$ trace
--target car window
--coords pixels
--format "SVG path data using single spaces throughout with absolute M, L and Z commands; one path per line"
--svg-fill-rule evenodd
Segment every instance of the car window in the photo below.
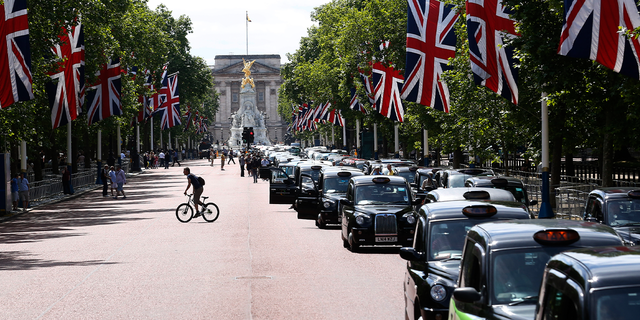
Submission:
M 543 301 L 544 310 L 542 310 L 544 320 L 579 319 L 578 314 L 578 305 L 571 297 L 554 286 L 548 283 L 544 289 L 544 303 Z
M 284 183 L 285 180 L 289 178 L 287 174 L 283 171 L 279 170 L 271 170 L 272 174 L 271 184 L 272 183 Z
M 611 200 L 606 203 L 607 209 L 607 215 L 606 224 L 613 226 L 636 225 L 640 225 L 640 199 L 626 199 L 622 200 Z
M 598 320 L 621 319 L 635 319 L 640 313 L 640 287 L 629 287 L 627 288 L 618 288 L 595 291 L 592 297 L 592 311 L 593 319 Z
M 368 185 L 360 186 L 355 190 L 356 204 L 362 205 L 371 204 L 404 204 L 408 205 L 410 203 L 410 199 L 408 191 L 405 185 L 376 184 L 374 185 Z
M 526 300 L 527 297 L 537 296 L 541 283 L 545 265 L 549 261 L 550 257 L 567 249 L 566 247 L 546 247 L 527 250 L 507 250 L 502 252 L 494 253 L 491 265 L 491 286 L 493 304 L 508 304 L 514 302 Z
M 506 190 L 513 194 L 516 200 L 517 201 L 522 203 L 526 205 L 528 205 L 526 197 L 525 190 L 521 187 L 509 186 L 503 189 Z
M 456 256 L 461 257 L 465 239 L 467 232 L 478 222 L 474 220 L 464 219 L 465 220 L 449 221 L 440 221 L 431 223 L 427 247 L 429 248 L 429 260 L 437 260 L 448 259 Z
M 478 248 L 473 240 L 467 239 L 465 246 L 464 252 L 465 256 L 462 263 L 460 274 L 460 287 L 471 287 L 475 289 L 480 293 L 481 279 L 481 267 L 480 263 L 481 255 Z
M 408 171 L 404 172 L 399 172 L 396 174 L 406 179 L 408 183 L 413 183 L 415 179 L 415 173 L 411 171 Z
M 348 184 L 349 180 L 349 178 L 337 177 L 332 177 L 328 178 L 325 178 L 324 181 L 323 190 L 323 194 L 338 193 L 346 193 L 347 191 Z

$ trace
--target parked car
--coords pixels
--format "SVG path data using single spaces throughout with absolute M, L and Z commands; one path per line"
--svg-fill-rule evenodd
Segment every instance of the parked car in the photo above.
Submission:
M 475 176 L 467 179 L 464 186 L 471 187 L 497 188 L 506 190 L 512 193 L 516 199 L 518 201 L 529 207 L 538 204 L 537 200 L 533 200 L 529 201 L 528 193 L 522 181 L 516 178 L 503 176 L 499 177 L 491 176 Z
M 295 206 L 298 213 L 298 219 L 316 220 L 316 225 L 320 228 L 325 228 L 327 224 L 340 224 L 341 216 L 339 213 L 339 202 L 346 197 L 348 184 L 351 177 L 360 176 L 365 175 L 361 171 L 354 167 L 326 167 L 321 170 L 320 175 L 316 189 L 318 195 L 316 200 L 309 197 L 299 198 Z
M 623 240 L 612 228 L 598 223 L 571 220 L 551 219 L 535 220 L 516 220 L 484 223 L 471 228 L 467 234 L 457 287 L 453 292 L 450 304 L 448 319 L 533 319 L 543 274 L 545 266 L 552 256 L 571 249 L 599 246 L 623 246 Z
M 440 187 L 449 188 L 464 187 L 466 180 L 471 177 L 476 176 L 496 176 L 492 169 L 488 169 L 472 168 L 470 169 L 451 169 L 443 170 L 436 172 L 435 178 L 439 188 Z
M 425 204 L 419 209 L 413 246 L 400 248 L 400 256 L 407 261 L 404 284 L 405 308 L 405 319 L 445 319 L 448 312 L 449 299 L 457 281 L 460 260 L 467 231 L 476 224 L 492 221 L 514 219 L 530 219 L 529 213 L 520 203 L 514 202 L 468 201 L 457 201 L 441 202 Z
M 640 273 L 638 269 L 640 262 L 640 247 L 613 246 L 615 247 L 598 247 L 566 251 L 552 257 L 544 270 L 536 312 L 536 320 L 561 319 L 590 320 L 595 319 L 637 319 L 640 314 Z
M 395 176 L 379 176 L 360 176 L 351 178 L 347 190 L 346 199 L 341 200 L 341 236 L 344 246 L 355 252 L 363 245 L 397 245 L 406 246 L 413 243 L 413 236 L 417 214 L 413 209 L 413 201 L 409 185 L 404 178 Z
M 595 189 L 589 193 L 584 210 L 582 214 L 583 219 L 587 221 L 598 222 L 611 226 L 622 236 L 628 245 L 640 245 L 640 189 L 625 187 L 612 187 Z

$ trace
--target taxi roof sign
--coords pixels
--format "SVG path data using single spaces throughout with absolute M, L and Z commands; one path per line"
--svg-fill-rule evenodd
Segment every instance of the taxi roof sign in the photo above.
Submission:
M 390 179 L 387 177 L 377 177 L 372 179 L 372 182 L 377 183 L 386 183 L 390 182 Z
M 570 229 L 549 229 L 547 230 L 543 230 L 536 232 L 533 236 L 534 240 L 539 243 L 545 245 L 566 245 L 577 241 L 581 238 L 577 231 Z
M 504 178 L 493 178 L 492 180 L 491 178 L 491 183 L 495 186 L 507 186 L 508 184 L 508 180 Z
M 314 170 L 318 170 L 322 169 L 322 166 L 316 165 L 310 167 L 312 168 L 310 169 Z
M 348 177 L 352 175 L 351 172 L 347 171 L 340 171 L 342 172 L 338 172 L 337 175 L 341 177 Z
M 466 200 L 486 200 L 490 199 L 490 195 L 489 192 L 483 190 L 481 191 L 469 191 L 464 193 L 463 196 Z
M 496 214 L 498 212 L 497 211 L 496 207 L 489 205 L 471 205 L 473 206 L 468 206 L 462 209 L 462 212 L 465 216 L 470 217 L 490 217 Z

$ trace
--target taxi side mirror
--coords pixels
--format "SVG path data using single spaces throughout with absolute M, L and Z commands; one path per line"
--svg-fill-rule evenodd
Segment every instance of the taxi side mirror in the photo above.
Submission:
M 536 200 L 531 200 L 529 203 L 530 206 L 534 206 L 538 204 L 538 201 Z
M 412 205 L 421 205 L 423 203 L 423 199 L 417 198 L 412 200 Z
M 414 183 L 412 183 L 409 185 L 413 188 L 418 188 L 418 184 Z
M 415 248 L 411 247 L 401 247 L 399 253 L 400 257 L 405 260 L 410 261 L 420 261 L 424 260 L 424 254 L 416 251 Z
M 476 302 L 481 300 L 481 295 L 475 288 L 471 287 L 466 287 L 462 288 L 456 288 L 453 293 L 453 297 L 457 300 L 466 303 L 471 303 Z
M 346 206 L 352 206 L 354 205 L 353 201 L 345 199 L 341 199 L 340 202 L 341 205 Z

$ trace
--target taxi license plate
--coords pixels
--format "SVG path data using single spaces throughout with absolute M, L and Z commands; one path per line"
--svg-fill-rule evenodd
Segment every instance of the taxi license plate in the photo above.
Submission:
M 376 237 L 375 240 L 377 242 L 397 242 L 397 237 Z

